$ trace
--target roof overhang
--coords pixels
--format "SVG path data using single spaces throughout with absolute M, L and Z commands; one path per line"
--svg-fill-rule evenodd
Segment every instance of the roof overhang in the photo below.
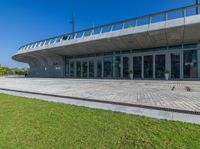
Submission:
M 138 26 L 121 30 L 104 33 L 99 34 L 77 39 L 69 40 L 58 43 L 52 45 L 48 45 L 31 49 L 27 51 L 19 51 L 15 56 L 14 54 L 13 59 L 20 61 L 25 61 L 27 60 L 22 60 L 24 56 L 26 57 L 34 53 L 50 53 L 65 56 L 83 55 L 97 53 L 115 51 L 119 51 L 134 49 L 139 49 L 152 48 L 166 46 L 170 46 L 182 44 L 194 43 L 198 43 L 200 40 L 200 15 L 196 15 L 177 19 L 165 21 L 157 23 L 149 24 L 141 26 Z

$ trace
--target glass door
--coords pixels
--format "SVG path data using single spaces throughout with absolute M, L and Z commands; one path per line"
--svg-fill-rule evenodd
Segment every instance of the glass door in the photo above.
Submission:
M 74 61 L 70 62 L 70 77 L 74 78 L 74 71 L 75 67 L 74 69 L 75 63 L 73 62 Z
M 125 79 L 129 78 L 129 58 L 127 57 L 123 57 L 123 78 L 127 78 Z
M 69 69 L 70 71 L 69 67 L 70 69 L 69 62 L 70 61 L 66 60 L 65 73 L 67 78 L 68 77 L 70 76 L 70 72 Z
M 89 78 L 94 78 L 94 61 L 92 60 L 90 61 L 89 62 Z
M 76 63 L 76 72 L 77 74 L 76 73 L 77 78 L 81 78 L 81 63 L 82 62 L 78 61 Z
M 121 76 L 121 57 L 119 56 L 115 56 L 115 73 L 114 71 L 115 75 L 115 78 L 120 78 Z
M 102 78 L 102 60 L 100 59 L 98 60 L 97 61 L 97 78 Z
M 109 57 L 104 57 L 104 78 L 112 78 L 113 76 L 113 68 L 112 70 L 113 66 L 113 57 L 111 56 Z
M 187 50 L 189 51 L 184 51 L 183 55 L 184 59 L 184 65 L 183 63 L 184 72 L 183 70 L 184 76 L 184 78 L 198 78 L 198 59 L 197 50 Z
M 142 57 L 140 56 L 137 56 L 133 57 L 133 64 L 134 78 L 141 78 L 142 76 Z
M 153 78 L 153 56 L 151 55 L 149 56 L 144 56 L 144 78 Z
M 171 78 L 174 79 L 180 79 L 180 53 L 172 53 L 171 56 Z
M 83 62 L 82 63 L 82 67 L 83 71 L 82 72 L 82 76 L 83 78 L 87 78 L 88 76 L 88 63 L 89 62 L 85 61 Z
M 155 58 L 155 69 L 156 73 L 155 71 L 156 78 L 160 78 L 158 79 L 164 78 L 165 66 L 165 55 L 156 55 Z

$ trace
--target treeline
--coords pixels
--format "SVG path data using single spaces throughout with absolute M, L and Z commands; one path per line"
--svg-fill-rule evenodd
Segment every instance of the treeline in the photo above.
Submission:
M 7 67 L 0 67 L 0 76 L 16 75 L 24 75 L 28 73 L 29 69 L 24 68 L 22 69 L 15 69 Z

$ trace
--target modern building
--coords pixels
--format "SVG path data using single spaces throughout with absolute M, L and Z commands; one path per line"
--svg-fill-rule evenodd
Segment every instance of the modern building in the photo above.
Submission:
M 171 79 L 200 79 L 200 13 L 199 15 L 200 5 L 193 5 L 176 9 L 148 15 L 101 26 L 95 27 L 72 33 L 35 42 L 27 44 L 19 48 L 19 50 L 13 57 L 14 60 L 30 64 L 30 76 L 35 77 L 56 77 L 79 78 L 105 78 L 128 79 L 130 70 L 134 71 L 134 78 L 139 79 L 164 79 L 164 73 L 166 70 L 170 72 Z

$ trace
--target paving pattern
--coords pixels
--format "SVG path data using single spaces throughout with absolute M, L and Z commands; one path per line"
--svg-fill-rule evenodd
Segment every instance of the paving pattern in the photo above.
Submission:
M 107 80 L 67 79 L 60 79 L 38 78 L 26 78 L 4 77 L 0 77 L 0 88 L 11 89 L 51 94 L 68 96 L 100 100 L 118 102 L 151 106 L 170 108 L 185 110 L 196 111 L 200 112 L 200 81 L 163 81 L 151 80 L 153 81 L 145 80 Z

